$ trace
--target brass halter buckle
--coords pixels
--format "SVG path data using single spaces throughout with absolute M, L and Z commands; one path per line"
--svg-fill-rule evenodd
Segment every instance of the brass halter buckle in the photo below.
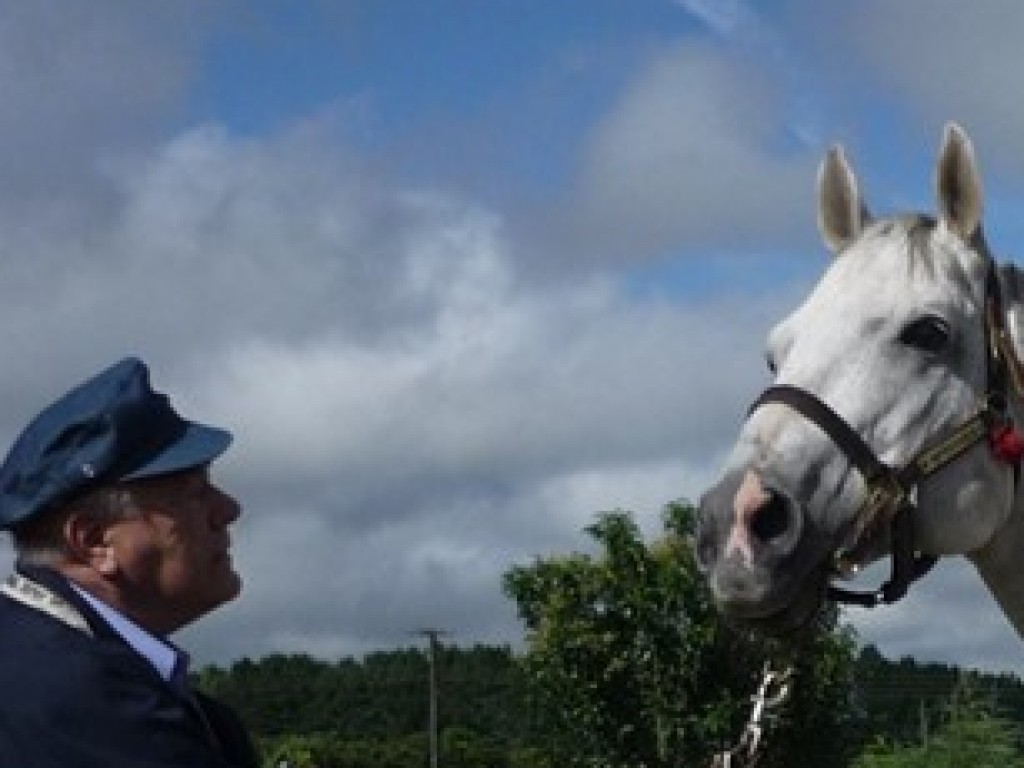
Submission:
M 868 478 L 865 499 L 855 518 L 857 524 L 850 537 L 850 546 L 840 549 L 835 556 L 833 566 L 835 573 L 841 578 L 850 578 L 858 572 L 863 561 L 863 550 L 870 537 L 864 535 L 884 522 L 891 522 L 895 515 L 909 502 L 909 492 L 893 471 L 885 471 Z

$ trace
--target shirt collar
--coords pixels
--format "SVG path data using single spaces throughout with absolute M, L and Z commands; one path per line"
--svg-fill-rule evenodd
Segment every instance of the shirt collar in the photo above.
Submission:
M 111 627 L 118 634 L 138 653 L 148 661 L 165 681 L 171 682 L 179 676 L 183 674 L 188 662 L 188 656 L 171 644 L 153 635 L 140 627 L 115 609 L 100 600 L 72 582 L 71 586 Z

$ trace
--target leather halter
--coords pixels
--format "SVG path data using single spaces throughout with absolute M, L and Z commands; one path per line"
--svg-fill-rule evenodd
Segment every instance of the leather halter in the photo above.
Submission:
M 776 403 L 787 406 L 818 426 L 846 456 L 862 475 L 866 488 L 865 499 L 856 516 L 852 545 L 835 554 L 834 573 L 840 576 L 855 572 L 867 543 L 866 535 L 888 521 L 891 537 L 891 576 L 880 588 L 872 592 L 853 591 L 829 584 L 827 597 L 837 602 L 873 607 L 881 603 L 892 603 L 905 595 L 911 583 L 928 572 L 937 560 L 936 556 L 918 552 L 914 545 L 914 519 L 917 485 L 985 440 L 993 442 L 1008 434 L 1017 439 L 1007 407 L 1011 387 L 1018 396 L 1024 395 L 1024 369 L 1017 357 L 1005 325 L 1000 287 L 994 262 L 986 257 L 985 317 L 987 390 L 976 413 L 941 440 L 924 448 L 900 469 L 883 463 L 858 433 L 828 405 L 811 392 L 792 385 L 774 385 L 764 391 L 749 409 L 751 413 L 762 405 Z M 1019 479 L 1020 456 L 1016 452 L 1009 458 L 994 448 L 995 453 L 1013 465 L 1015 482 Z

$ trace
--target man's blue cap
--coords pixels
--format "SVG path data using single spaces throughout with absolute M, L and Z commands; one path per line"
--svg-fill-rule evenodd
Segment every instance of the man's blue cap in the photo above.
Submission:
M 186 420 L 172 409 L 168 397 L 151 389 L 148 368 L 138 359 L 128 357 L 78 386 L 41 412 L 22 432 L 0 468 L 0 529 L 8 529 L 68 500 L 79 493 L 102 485 L 157 476 L 206 465 L 225 451 L 233 438 L 228 431 Z

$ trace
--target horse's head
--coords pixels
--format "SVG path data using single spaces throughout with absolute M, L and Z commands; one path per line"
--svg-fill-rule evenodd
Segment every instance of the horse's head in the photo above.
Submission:
M 841 148 L 833 148 L 822 163 L 818 180 L 819 228 L 835 258 L 805 302 L 771 331 L 766 352 L 775 383 L 749 413 L 721 480 L 701 499 L 696 553 L 724 613 L 773 632 L 802 625 L 819 607 L 841 560 L 854 568 L 891 552 L 890 522 L 901 503 L 873 505 L 867 499 L 901 469 L 913 465 L 897 483 L 915 505 L 913 549 L 935 555 L 971 552 L 985 543 L 1006 516 L 1012 494 L 1012 471 L 991 456 L 987 431 L 1000 414 L 983 409 L 994 377 L 986 310 L 996 278 L 981 232 L 981 188 L 970 140 L 958 126 L 947 127 L 937 166 L 937 216 L 909 215 L 871 219 Z M 938 441 L 941 446 L 959 440 L 962 444 L 932 472 L 916 472 L 919 457 Z M 963 436 L 965 424 L 984 427 L 979 435 Z M 802 403 L 783 396 L 795 392 Z

